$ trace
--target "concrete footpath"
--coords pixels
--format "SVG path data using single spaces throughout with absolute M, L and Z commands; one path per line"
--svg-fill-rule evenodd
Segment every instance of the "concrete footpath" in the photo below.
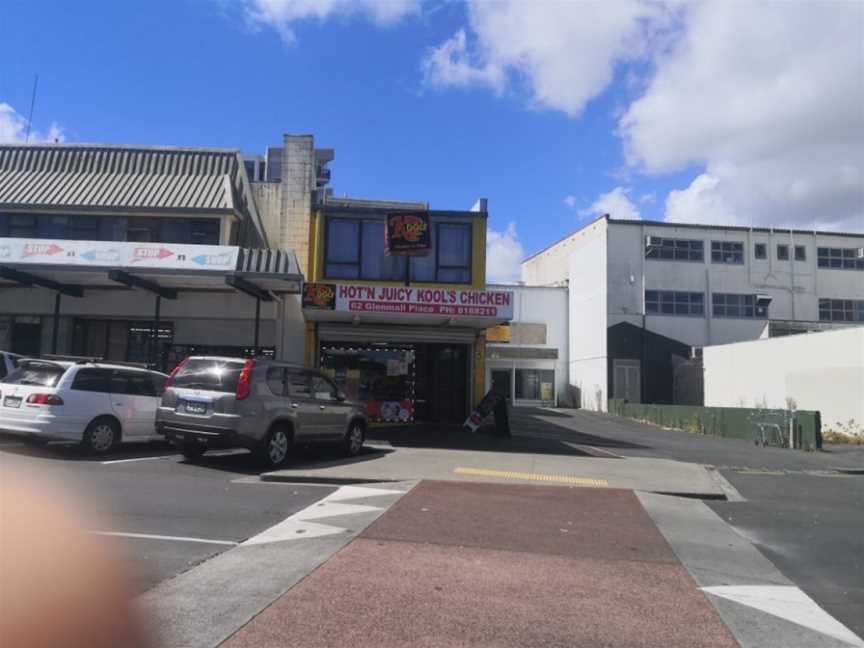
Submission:
M 501 483 L 537 483 L 606 488 L 634 489 L 665 494 L 676 494 L 709 498 L 726 498 L 725 485 L 715 472 L 702 465 L 655 458 L 620 458 L 604 450 L 587 448 L 585 456 L 538 453 L 489 451 L 475 452 L 437 448 L 394 447 L 369 443 L 366 453 L 352 460 L 345 459 L 300 462 L 287 469 L 261 474 L 261 480 L 268 481 L 334 483 L 361 483 L 411 480 L 474 481 Z
M 834 648 L 864 645 L 859 638 L 824 612 L 700 501 L 624 490 L 447 482 L 421 482 L 359 535 L 225 642 L 229 648 L 354 646 L 383 648 L 478 646 L 730 647 L 734 646 Z

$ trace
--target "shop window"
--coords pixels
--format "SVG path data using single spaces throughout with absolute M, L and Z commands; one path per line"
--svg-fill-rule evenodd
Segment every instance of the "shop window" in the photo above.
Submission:
M 15 238 L 39 238 L 38 220 L 35 216 L 26 214 L 10 214 L 8 217 L 8 228 L 9 236 Z
M 516 369 L 515 374 L 515 397 L 518 399 L 529 400 L 554 401 L 554 370 L 522 369 Z
M 756 243 L 754 249 L 754 255 L 756 259 L 760 259 L 762 260 L 767 259 L 767 247 L 765 243 Z
M 674 315 L 685 315 L 704 316 L 704 294 L 696 292 L 668 291 L 645 290 L 645 310 L 647 314 Z
M 712 263 L 737 264 L 743 264 L 744 251 L 743 248 L 743 243 L 739 242 L 722 241 L 711 241 L 711 257 Z
M 355 279 L 360 277 L 360 247 L 359 243 L 360 229 L 360 221 L 345 219 L 329 219 L 327 223 L 326 260 L 326 274 L 328 278 L 348 278 Z
M 732 294 L 714 293 L 712 296 L 712 311 L 714 317 L 729 318 L 741 318 L 764 319 L 768 319 L 768 308 L 764 306 L 758 306 L 756 303 L 756 296 L 748 294 Z
M 437 234 L 438 244 L 436 248 L 437 260 L 437 281 L 447 283 L 470 283 L 471 275 L 471 232 L 470 225 L 460 224 L 442 224 L 437 225 Z
M 405 280 L 407 258 L 403 256 L 391 256 L 385 254 L 384 243 L 385 234 L 383 221 L 362 221 L 361 226 L 360 276 L 364 279 L 377 280 Z
M 361 220 L 342 218 L 330 218 L 327 223 L 325 275 L 329 279 L 360 279 L 402 281 L 406 278 L 406 257 L 386 255 L 384 251 L 384 221 Z M 410 259 L 410 279 L 417 282 L 471 283 L 471 225 L 466 223 L 436 223 L 432 230 L 432 253 Z
M 160 238 L 160 224 L 158 219 L 154 218 L 130 218 L 127 225 L 126 232 L 126 240 L 132 242 L 158 242 Z
M 335 344 L 321 349 L 320 367 L 346 395 L 348 400 L 366 402 L 369 418 L 374 421 L 405 422 L 413 421 L 415 416 L 415 349 L 392 346 L 358 346 Z

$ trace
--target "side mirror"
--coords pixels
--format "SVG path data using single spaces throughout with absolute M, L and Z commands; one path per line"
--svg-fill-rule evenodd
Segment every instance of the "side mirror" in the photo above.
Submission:
M 337 400 L 339 401 L 343 401 L 347 400 L 347 397 L 345 393 L 341 390 L 337 390 L 336 395 Z

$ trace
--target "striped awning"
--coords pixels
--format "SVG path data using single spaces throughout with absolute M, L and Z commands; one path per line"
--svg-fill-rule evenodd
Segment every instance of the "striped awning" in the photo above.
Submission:
M 243 202 L 242 163 L 239 152 L 219 149 L 195 149 L 93 145 L 58 145 L 0 145 L 0 208 L 58 208 L 173 211 L 196 210 L 238 212 L 244 207 Z

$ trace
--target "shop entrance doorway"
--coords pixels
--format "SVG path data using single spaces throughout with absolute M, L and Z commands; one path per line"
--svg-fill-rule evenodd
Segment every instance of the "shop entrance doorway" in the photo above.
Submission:
M 437 422 L 463 422 L 467 416 L 467 382 L 469 373 L 467 347 L 461 345 L 449 346 L 430 345 L 429 352 L 431 372 L 430 419 Z
M 26 356 L 39 356 L 41 349 L 41 323 L 38 319 L 35 321 L 14 321 L 12 326 L 11 337 L 11 352 Z

